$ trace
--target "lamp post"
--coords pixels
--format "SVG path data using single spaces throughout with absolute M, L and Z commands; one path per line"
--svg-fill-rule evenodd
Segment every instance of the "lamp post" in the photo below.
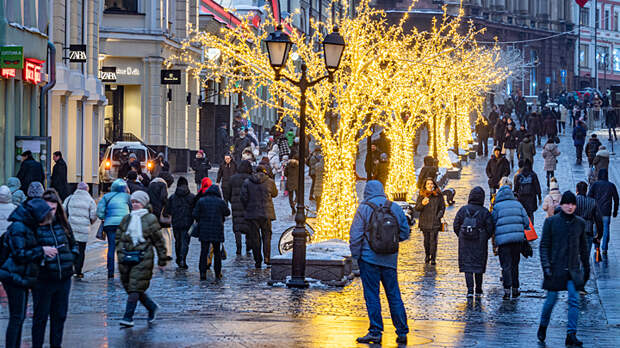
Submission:
M 300 111 L 299 130 L 300 138 L 299 145 L 299 161 L 297 203 L 297 211 L 295 217 L 296 224 L 293 234 L 293 244 L 292 275 L 286 286 L 296 288 L 305 288 L 309 286 L 305 278 L 306 246 L 305 211 L 304 200 L 305 168 L 306 106 L 306 93 L 307 89 L 326 79 L 333 80 L 333 75 L 339 67 L 345 47 L 345 43 L 337 28 L 330 34 L 325 37 L 322 43 L 326 68 L 328 74 L 312 81 L 308 79 L 306 62 L 302 61 L 300 79 L 296 80 L 285 75 L 281 71 L 285 65 L 292 46 L 289 36 L 283 30 L 279 24 L 275 32 L 271 33 L 265 41 L 271 66 L 274 70 L 276 80 L 283 78 L 300 89 L 301 95 L 299 102 Z

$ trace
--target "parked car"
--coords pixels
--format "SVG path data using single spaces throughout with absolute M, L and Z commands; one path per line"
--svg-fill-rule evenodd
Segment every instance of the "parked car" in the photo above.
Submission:
M 149 173 L 153 165 L 153 158 L 148 148 L 139 142 L 116 142 L 108 147 L 99 166 L 99 176 L 100 186 L 106 191 L 113 181 L 118 178 L 118 174 L 121 164 L 121 155 L 123 148 L 127 148 L 129 154 L 134 153 L 140 162 L 143 173 Z

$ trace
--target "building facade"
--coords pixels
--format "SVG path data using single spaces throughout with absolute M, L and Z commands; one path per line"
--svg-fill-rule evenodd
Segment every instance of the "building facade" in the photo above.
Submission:
M 598 87 L 602 92 L 612 85 L 620 83 L 620 1 L 604 0 L 598 0 L 594 10 L 595 2 L 590 0 L 582 9 L 574 3 L 575 10 L 573 14 L 574 23 L 579 23 L 579 37 L 576 44 L 578 55 L 575 59 L 575 70 L 577 74 L 579 88 L 590 87 Z M 598 82 L 596 77 L 598 74 Z
M 12 0 L 8 1 L 0 1 L 0 38 L 1 54 L 4 68 L 0 69 L 0 162 L 3 166 L 0 170 L 0 184 L 6 184 L 8 178 L 15 175 L 19 169 L 19 154 L 27 150 L 31 151 L 36 159 L 42 161 L 45 167 L 49 168 L 50 153 L 45 112 L 41 112 L 41 93 L 48 80 L 48 52 L 49 0 Z M 11 55 L 11 59 L 6 59 L 5 53 Z M 45 99 L 43 107 L 45 111 Z
M 199 80 L 187 72 L 187 67 L 182 65 L 165 66 L 165 59 L 178 55 L 182 39 L 187 38 L 190 27 L 196 28 L 199 23 L 199 0 L 166 0 L 158 1 L 136 0 L 106 0 L 103 4 L 103 18 L 99 33 L 99 63 L 100 75 L 105 86 L 105 95 L 109 103 L 105 106 L 101 139 L 108 143 L 123 140 L 140 140 L 156 152 L 164 153 L 174 171 L 185 171 L 189 167 L 190 151 L 197 151 L 199 144 Z M 179 70 L 180 81 L 175 84 L 167 84 L 162 77 L 162 70 Z
M 551 93 L 574 89 L 575 46 L 577 39 L 573 18 L 575 10 L 574 0 L 463 0 L 462 4 L 467 20 L 472 20 L 476 28 L 486 28 L 484 33 L 477 38 L 479 42 L 493 42 L 496 37 L 501 47 L 507 50 L 518 50 L 523 62 L 523 76 L 515 76 L 510 79 L 506 87 L 506 93 L 512 93 L 517 90 L 522 90 L 524 95 L 535 96 L 542 88 Z M 415 15 L 411 16 L 407 25 L 424 29 L 428 28 L 432 18 L 441 16 L 442 6 L 447 5 L 450 15 L 457 15 L 460 1 L 418 0 L 411 10 Z M 374 0 L 373 5 L 387 10 L 392 23 L 398 21 L 401 17 L 403 12 L 408 10 L 411 4 L 411 0 Z
M 99 153 L 102 140 L 103 118 L 106 99 L 103 85 L 98 77 L 99 37 L 99 29 L 101 21 L 103 0 L 54 0 L 50 13 L 52 24 L 50 31 L 50 39 L 56 47 L 56 84 L 52 90 L 49 106 L 50 131 L 52 151 L 61 151 L 68 167 L 68 183 L 78 183 L 83 181 L 92 185 L 96 192 L 98 181 Z

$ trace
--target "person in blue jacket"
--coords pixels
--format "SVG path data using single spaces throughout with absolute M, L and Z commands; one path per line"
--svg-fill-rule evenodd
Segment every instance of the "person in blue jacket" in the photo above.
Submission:
M 396 328 L 397 338 L 397 343 L 406 345 L 409 330 L 404 305 L 402 301 L 397 278 L 397 267 L 398 253 L 388 254 L 377 254 L 371 248 L 365 236 L 368 232 L 369 224 L 373 210 L 366 202 L 370 202 L 378 206 L 383 206 L 387 200 L 382 184 L 376 180 L 367 181 L 364 193 L 364 201 L 359 205 L 350 229 L 350 249 L 352 257 L 358 262 L 370 324 L 369 330 L 366 336 L 358 338 L 356 342 L 365 343 L 381 343 L 383 324 L 379 294 L 381 282 L 385 290 L 389 305 L 393 323 Z M 410 227 L 404 212 L 398 204 L 392 204 L 391 209 L 399 224 L 401 242 L 407 240 L 410 234 Z
M 97 209 L 97 217 L 102 220 L 103 230 L 105 232 L 108 242 L 107 265 L 108 275 L 108 279 L 114 279 L 115 245 L 115 238 L 116 232 L 123 218 L 130 213 L 130 196 L 128 192 L 128 188 L 126 182 L 122 179 L 116 179 L 111 186 L 111 192 L 105 194 L 98 204 Z

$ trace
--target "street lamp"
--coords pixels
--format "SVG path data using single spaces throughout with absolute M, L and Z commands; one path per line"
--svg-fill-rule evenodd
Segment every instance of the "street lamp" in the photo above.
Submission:
M 333 82 L 333 75 L 339 67 L 345 47 L 345 43 L 337 28 L 330 34 L 325 37 L 322 43 L 326 68 L 328 74 L 315 80 L 308 80 L 306 63 L 302 60 L 301 67 L 301 76 L 299 81 L 280 73 L 286 63 L 292 44 L 288 35 L 282 31 L 280 24 L 275 32 L 271 33 L 265 41 L 271 66 L 274 70 L 276 80 L 283 78 L 300 89 L 301 93 L 299 104 L 300 110 L 299 132 L 300 138 L 298 151 L 299 161 L 297 201 L 297 211 L 295 217 L 296 224 L 293 234 L 293 247 L 292 270 L 291 278 L 287 283 L 287 287 L 300 288 L 305 288 L 309 286 L 305 278 L 306 248 L 305 209 L 304 202 L 305 180 L 305 158 L 306 96 L 307 89 L 326 79 Z

